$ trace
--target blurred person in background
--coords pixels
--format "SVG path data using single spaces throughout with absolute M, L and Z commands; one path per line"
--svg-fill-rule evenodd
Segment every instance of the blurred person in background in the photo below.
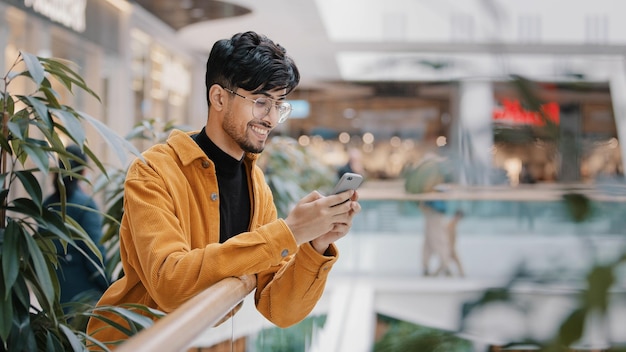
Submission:
M 82 241 L 76 241 L 81 250 L 69 245 L 66 250 L 59 241 L 55 241 L 55 245 L 59 259 L 59 265 L 57 270 L 60 286 L 60 303 L 77 302 L 96 303 L 108 286 L 108 281 L 103 275 L 103 269 L 97 267 L 95 263 L 102 263 L 97 255 Z M 80 187 L 80 181 L 78 177 L 65 176 L 62 180 L 66 196 L 66 209 L 67 215 L 77 222 L 85 231 L 97 247 L 104 262 L 104 249 L 100 242 L 103 234 L 102 229 L 102 217 L 93 198 Z M 84 175 L 87 159 L 85 155 L 77 145 L 70 145 L 65 150 L 75 156 L 77 160 L 70 159 L 71 170 L 77 174 Z M 54 177 L 54 192 L 44 200 L 43 205 L 60 211 L 61 193 L 58 177 Z M 59 159 L 59 167 L 64 167 Z M 68 305 L 64 311 L 69 311 Z
M 362 174 L 360 175 L 365 176 L 365 170 L 363 164 L 363 157 L 361 152 L 358 148 L 352 147 L 347 150 L 348 161 L 342 166 L 338 169 L 337 173 L 337 177 L 340 178 L 343 174 L 348 172 L 353 173 Z
M 299 71 L 285 49 L 268 38 L 254 32 L 244 32 L 216 42 L 209 55 L 206 68 L 206 94 L 208 109 L 206 124 L 202 129 L 190 132 L 172 131 L 166 143 L 153 146 L 142 154 L 143 160 L 135 160 L 128 170 L 124 190 L 124 212 L 120 229 L 120 247 L 124 277 L 112 284 L 98 304 L 105 306 L 137 303 L 168 313 L 209 287 L 226 278 L 256 275 L 255 305 L 258 311 L 278 327 L 287 327 L 299 322 L 309 314 L 323 293 L 330 269 L 339 257 L 334 242 L 348 234 L 354 217 L 360 210 L 357 193 L 352 190 L 325 197 L 315 190 L 300 200 L 285 218 L 277 218 L 277 210 L 264 174 L 256 163 L 273 129 L 288 118 L 292 107 L 284 99 L 299 83 Z M 112 348 L 128 337 L 107 322 L 91 317 L 87 333 Z M 102 312 L 115 323 L 126 325 L 120 317 Z
M 453 276 L 452 265 L 456 265 L 457 273 L 460 277 L 464 277 L 465 275 L 456 247 L 457 239 L 457 229 L 459 221 L 463 218 L 464 214 L 461 210 L 457 210 L 452 217 L 448 220 L 446 200 L 429 200 L 421 203 L 420 208 L 424 214 L 425 223 L 424 232 L 424 237 L 422 253 L 423 276 L 440 276 L 438 275 Z M 438 263 L 438 268 L 433 272 L 430 271 L 430 262 L 433 257 L 437 259 Z

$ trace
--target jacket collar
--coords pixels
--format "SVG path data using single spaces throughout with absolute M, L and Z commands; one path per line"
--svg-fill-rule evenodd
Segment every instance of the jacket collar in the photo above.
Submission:
M 167 144 L 170 145 L 181 161 L 183 165 L 187 166 L 197 159 L 202 158 L 206 158 L 206 155 L 203 150 L 199 147 L 195 141 L 191 140 L 191 136 L 200 132 L 199 130 L 187 132 L 175 129 L 170 134 L 167 140 Z M 259 154 L 253 153 L 245 153 L 245 159 L 253 164 L 259 156 Z

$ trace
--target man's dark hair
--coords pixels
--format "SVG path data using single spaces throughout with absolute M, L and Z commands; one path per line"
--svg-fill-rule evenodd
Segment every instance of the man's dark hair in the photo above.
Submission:
M 256 94 L 277 89 L 286 89 L 287 93 L 291 92 L 299 83 L 300 75 L 296 65 L 292 58 L 287 55 L 284 48 L 263 35 L 248 30 L 248 32 L 235 34 L 232 38 L 220 40 L 214 44 L 207 61 L 205 81 L 207 98 L 209 106 L 208 91 L 212 85 L 218 84 L 225 88 L 234 90 L 241 88 Z

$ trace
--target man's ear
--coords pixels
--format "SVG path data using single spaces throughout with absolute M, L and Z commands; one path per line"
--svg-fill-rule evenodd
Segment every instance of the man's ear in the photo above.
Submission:
M 220 85 L 214 83 L 210 88 L 208 93 L 211 106 L 217 110 L 221 111 L 226 105 L 227 97 L 228 92 L 223 89 Z

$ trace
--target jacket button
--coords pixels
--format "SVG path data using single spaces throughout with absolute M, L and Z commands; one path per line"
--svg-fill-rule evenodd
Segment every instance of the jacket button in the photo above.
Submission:
M 281 253 L 281 257 L 286 257 L 289 253 L 287 249 L 284 249 Z
M 218 197 L 217 193 L 213 192 L 215 193 L 211 193 L 211 200 L 215 201 L 219 198 Z
M 204 168 L 208 168 L 210 166 L 208 161 L 204 160 L 202 162 L 202 167 Z

